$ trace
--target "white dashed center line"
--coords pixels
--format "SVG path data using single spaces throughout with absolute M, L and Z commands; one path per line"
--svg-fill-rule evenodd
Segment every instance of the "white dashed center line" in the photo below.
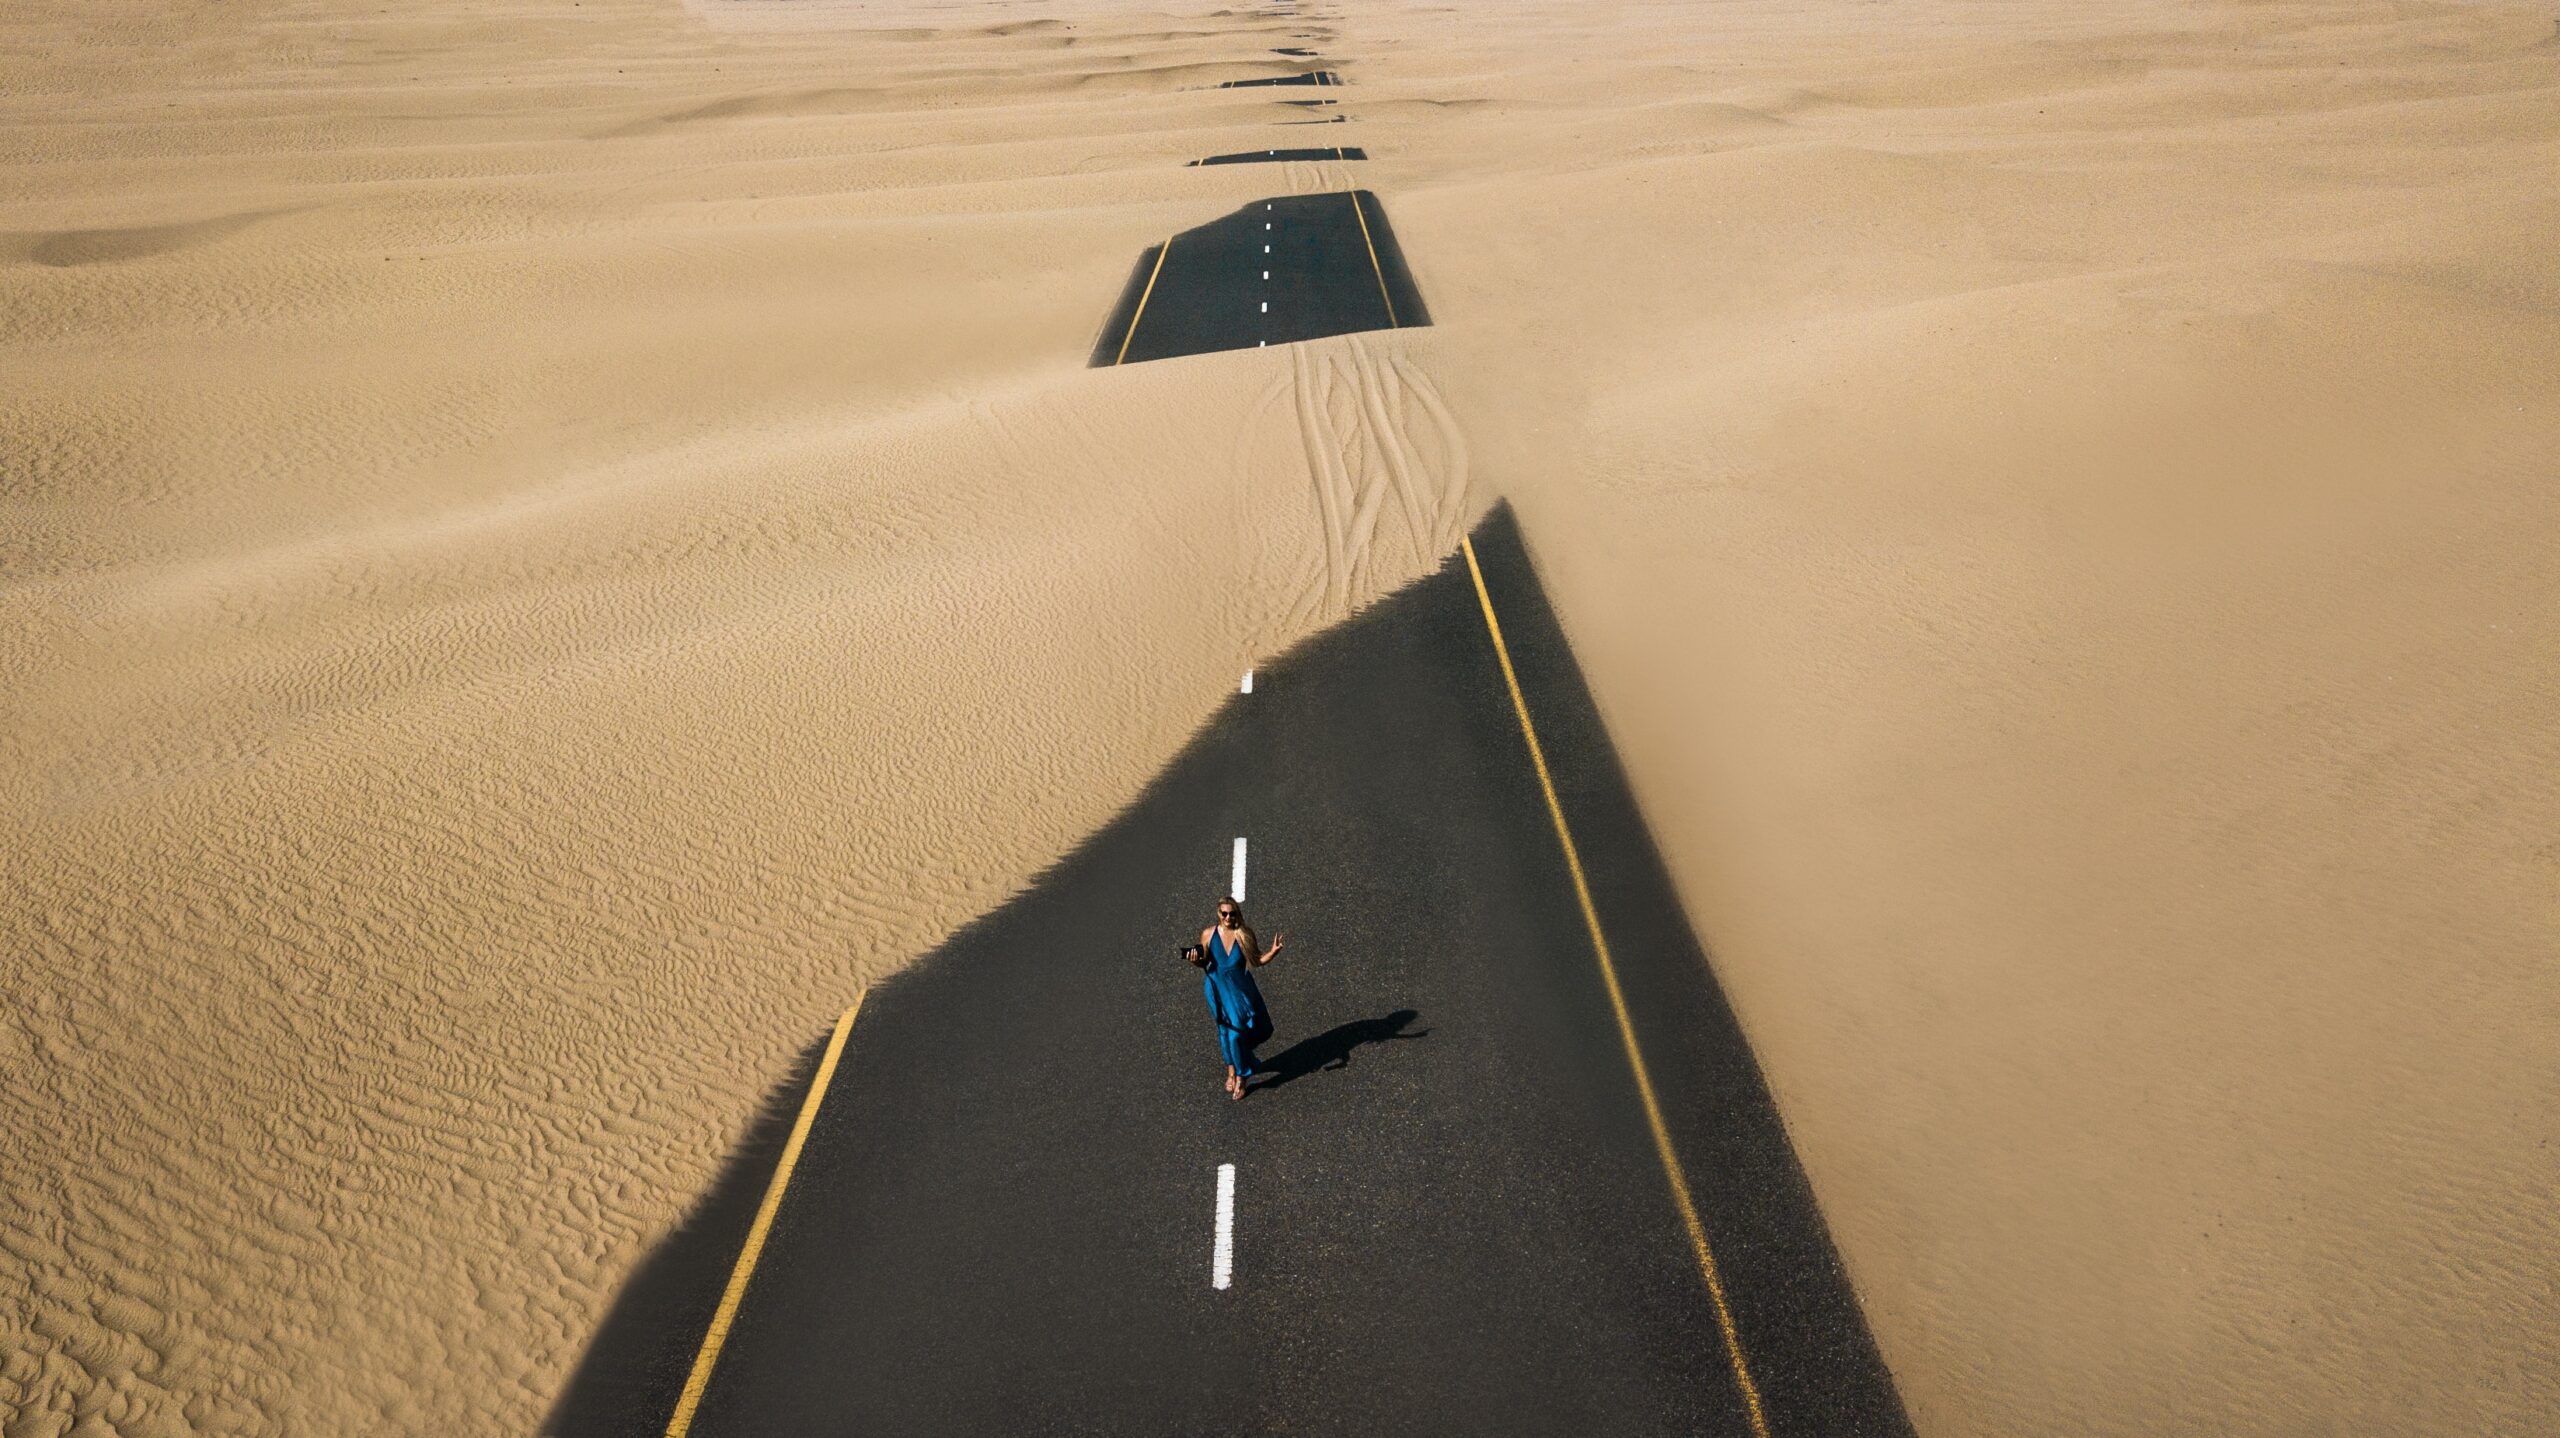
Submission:
M 1230 896 L 1240 904 L 1244 901 L 1247 875 L 1247 839 L 1239 835 L 1234 841 L 1231 870 Z
M 1217 1175 L 1215 1233 L 1213 1249 L 1212 1287 L 1223 1291 L 1231 1286 L 1233 1265 L 1233 1229 L 1236 1168 L 1233 1163 L 1220 1164 Z

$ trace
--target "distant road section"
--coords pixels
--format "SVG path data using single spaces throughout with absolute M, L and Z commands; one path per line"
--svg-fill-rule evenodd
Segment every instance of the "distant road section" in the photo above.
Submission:
M 1222 82 L 1218 88 L 1229 89 L 1299 86 L 1313 86 L 1328 87 L 1341 85 L 1341 81 L 1333 71 L 1317 70 L 1282 76 Z
M 1254 203 L 1207 225 L 1180 233 L 1141 256 L 1095 347 L 1090 363 L 1101 367 L 1224 350 L 1282 344 L 1353 332 L 1427 325 L 1430 319 L 1383 207 L 1374 195 L 1362 189 L 1276 197 Z M 1337 157 L 1335 149 L 1284 152 L 1326 161 Z
M 1190 162 L 1193 167 L 1231 164 L 1326 161 L 1364 161 L 1369 157 L 1361 147 L 1299 147 L 1295 148 L 1277 148 L 1217 155 Z

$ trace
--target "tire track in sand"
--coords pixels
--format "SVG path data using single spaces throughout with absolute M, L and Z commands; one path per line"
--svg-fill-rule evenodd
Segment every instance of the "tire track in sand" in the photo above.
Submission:
M 1467 505 L 1468 453 L 1463 434 L 1430 378 L 1404 356 L 1355 335 L 1336 344 L 1292 346 L 1288 392 L 1294 403 L 1305 468 L 1321 526 L 1321 570 L 1306 580 L 1289 616 L 1292 624 L 1340 617 L 1371 597 L 1382 576 L 1419 572 L 1456 547 Z

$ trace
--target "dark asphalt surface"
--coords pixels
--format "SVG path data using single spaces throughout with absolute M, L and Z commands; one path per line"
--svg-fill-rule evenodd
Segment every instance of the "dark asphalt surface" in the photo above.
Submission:
M 1230 89 L 1294 86 L 1336 86 L 1342 83 L 1334 72 L 1320 70 L 1281 76 L 1222 82 L 1217 88 Z
M 1554 834 L 1462 560 L 1437 575 L 1267 668 L 1123 815 L 1036 885 L 867 998 L 697 1417 L 695 1434 L 1749 1433 L 1722 1339 L 1649 1134 Z M 1496 511 L 1475 540 L 1586 866 L 1667 1120 L 1709 1232 L 1775 1435 L 1909 1433 L 1755 1066 L 1673 894 L 1507 512 Z M 1277 1022 L 1269 1084 L 1241 1104 L 1227 1100 L 1197 973 L 1175 956 L 1207 920 L 1240 834 L 1249 840 L 1248 917 L 1290 943 L 1261 979 Z M 1233 1287 L 1210 1286 L 1215 1169 L 1238 1166 Z M 689 1351 L 660 1345 L 621 1384 L 618 1401 L 671 1404 Z M 719 1279 L 700 1272 L 678 1308 L 706 1312 Z M 758 1164 L 724 1184 L 732 1224 Z M 603 1431 L 569 1405 L 557 1432 Z
M 1361 147 L 1300 147 L 1296 148 L 1279 148 L 1217 155 L 1190 162 L 1192 166 L 1334 160 L 1345 161 L 1365 161 L 1368 157 Z
M 1337 191 L 1260 200 L 1207 225 L 1183 232 L 1141 255 L 1090 357 L 1095 367 L 1223 350 L 1289 343 L 1346 333 L 1429 324 L 1429 318 L 1382 205 L 1368 191 Z

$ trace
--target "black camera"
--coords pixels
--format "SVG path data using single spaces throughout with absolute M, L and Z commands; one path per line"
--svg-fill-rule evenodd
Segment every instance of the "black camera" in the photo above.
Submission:
M 1200 944 L 1189 944 L 1181 947 L 1179 951 L 1181 957 L 1187 962 L 1198 967 L 1206 967 L 1207 957 L 1205 949 Z

